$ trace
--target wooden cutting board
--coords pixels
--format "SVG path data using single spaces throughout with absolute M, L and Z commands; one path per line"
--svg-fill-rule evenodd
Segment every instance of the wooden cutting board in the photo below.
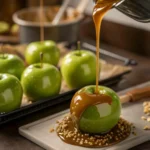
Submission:
M 64 111 L 37 121 L 26 125 L 19 128 L 19 133 L 26 138 L 32 141 L 45 149 L 50 150 L 94 150 L 94 148 L 87 148 L 70 145 L 63 142 L 59 139 L 55 132 L 51 133 L 49 132 L 51 128 L 52 128 L 56 125 L 56 121 L 61 119 L 65 114 L 69 112 L 69 109 Z M 141 120 L 141 116 L 143 116 L 144 115 L 143 110 L 143 105 L 142 105 L 144 101 L 150 101 L 150 98 L 147 99 L 144 99 L 140 101 L 132 103 L 127 103 L 123 104 L 122 108 L 122 112 L 121 116 L 125 119 L 132 123 L 133 123 L 136 128 L 135 131 L 137 135 L 133 135 L 131 132 L 131 134 L 127 139 L 120 143 L 110 147 L 102 148 L 96 148 L 96 150 L 125 150 L 135 146 L 144 142 L 150 140 L 150 136 L 149 131 L 142 130 L 145 125 L 150 125 L 148 122 Z M 121 95 L 132 89 L 145 87 L 150 86 L 150 82 L 148 82 L 143 84 L 135 86 L 131 88 L 118 93 L 120 95 Z

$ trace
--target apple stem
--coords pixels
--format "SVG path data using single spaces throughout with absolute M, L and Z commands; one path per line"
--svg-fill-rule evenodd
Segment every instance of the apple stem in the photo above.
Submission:
M 79 52 L 79 55 L 81 55 L 81 42 L 79 40 L 77 43 L 77 48 Z
M 40 56 L 41 68 L 43 68 L 43 53 L 41 51 Z

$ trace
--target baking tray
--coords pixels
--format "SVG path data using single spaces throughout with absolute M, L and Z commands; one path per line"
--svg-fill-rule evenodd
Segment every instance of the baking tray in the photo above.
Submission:
M 21 107 L 18 109 L 11 112 L 7 113 L 0 114 L 0 125 L 8 122 L 22 117 L 27 115 L 38 111 L 48 107 L 52 106 L 69 101 L 70 101 L 72 97 L 74 94 L 78 89 L 74 89 L 64 93 L 59 94 L 58 96 L 52 97 L 35 102 L 26 106 Z M 131 62 L 137 62 L 127 58 L 125 58 L 123 57 L 109 52 L 105 50 L 103 50 L 101 55 L 102 59 L 104 57 L 108 59 L 114 59 L 114 60 L 119 62 L 124 65 L 134 65 L 137 63 L 132 64 Z M 123 72 L 113 76 L 110 78 L 105 79 L 99 82 L 99 84 L 106 86 L 112 87 L 110 86 L 112 85 L 119 82 L 122 78 L 125 75 L 131 72 L 132 70 L 130 69 Z M 85 47 L 82 48 L 90 49 L 88 50 L 94 51 L 94 46 L 91 45 L 87 43 L 86 43 L 81 44 Z M 126 62 L 130 62 L 131 63 L 126 63 Z M 107 54 L 109 53 L 109 55 Z

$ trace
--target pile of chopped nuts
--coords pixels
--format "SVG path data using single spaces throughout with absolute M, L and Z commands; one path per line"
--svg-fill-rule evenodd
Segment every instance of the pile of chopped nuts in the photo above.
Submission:
M 143 105 L 144 109 L 144 113 L 147 115 L 150 115 L 150 102 L 144 102 Z
M 104 134 L 100 134 L 96 135 L 97 134 L 91 134 L 83 133 L 75 127 L 75 126 L 71 118 L 71 116 L 66 116 L 62 121 L 58 123 L 58 125 L 56 129 L 57 135 L 65 142 L 70 144 L 75 145 L 86 147 L 103 147 L 112 145 L 122 141 L 127 138 L 130 134 L 131 130 L 131 124 L 129 123 L 125 120 L 121 118 L 120 119 L 117 125 L 110 131 Z
M 146 121 L 149 122 L 150 122 L 150 102 L 144 102 L 143 105 L 143 112 L 144 112 L 146 116 L 142 116 L 141 119 Z M 146 130 L 150 130 L 150 126 L 147 125 L 142 129 Z

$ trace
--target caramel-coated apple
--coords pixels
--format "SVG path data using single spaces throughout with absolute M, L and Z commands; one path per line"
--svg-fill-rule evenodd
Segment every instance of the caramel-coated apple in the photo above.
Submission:
M 91 133 L 95 134 L 104 133 L 109 131 L 118 123 L 120 116 L 121 110 L 121 106 L 119 98 L 115 92 L 111 89 L 103 86 L 99 86 L 98 88 L 99 93 L 97 94 L 95 94 L 95 88 L 97 88 L 93 85 L 91 86 L 87 86 L 78 91 L 73 97 L 71 103 L 70 109 L 73 121 L 74 121 L 78 128 L 80 130 L 87 133 Z

